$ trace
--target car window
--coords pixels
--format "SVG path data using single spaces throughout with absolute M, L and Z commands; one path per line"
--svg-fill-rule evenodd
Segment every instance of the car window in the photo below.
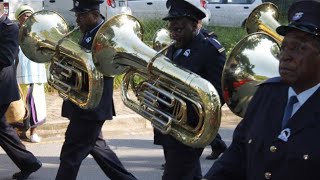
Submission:
M 256 0 L 208 0 L 208 3 L 211 4 L 251 4 Z
M 219 4 L 223 3 L 223 0 L 208 0 L 208 3 L 211 4 Z

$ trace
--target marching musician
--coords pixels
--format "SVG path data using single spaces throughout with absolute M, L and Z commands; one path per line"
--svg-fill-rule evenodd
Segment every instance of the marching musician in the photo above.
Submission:
M 31 152 L 27 151 L 25 147 L 20 140 L 16 132 L 6 121 L 5 113 L 8 108 L 10 103 L 19 99 L 20 98 L 16 76 L 14 61 L 18 54 L 19 47 L 18 42 L 18 38 L 19 30 L 18 25 L 12 22 L 4 13 L 4 7 L 3 0 L 0 0 L 0 67 L 0 144 L 3 149 L 8 155 L 11 159 L 21 171 L 14 174 L 12 178 L 19 180 L 23 180 L 28 178 L 30 174 L 36 171 L 41 168 L 42 164 Z
M 112 95 L 113 97 L 113 77 L 108 77 L 104 76 L 104 85 L 102 97 L 100 103 L 96 108 L 88 110 L 82 109 L 75 104 L 68 100 L 64 100 L 62 108 L 62 116 L 67 117 L 70 121 L 65 136 L 65 141 L 62 148 L 60 156 L 60 165 L 56 176 L 56 180 L 75 180 L 77 176 L 81 163 L 89 154 L 91 154 L 105 174 L 112 180 L 129 180 L 136 179 L 131 173 L 126 170 L 118 158 L 116 154 L 112 151 L 103 138 L 101 130 L 105 120 L 111 120 L 115 114 L 114 109 Z M 91 50 L 92 43 L 94 39 L 95 35 L 99 28 L 104 22 L 104 17 L 100 14 L 99 7 L 103 0 L 73 0 L 73 8 L 71 11 L 75 12 L 76 20 L 81 32 L 84 34 L 79 44 L 86 49 Z
M 233 137 L 233 142 L 223 155 L 216 161 L 205 176 L 206 180 L 258 180 L 262 179 L 283 180 L 315 180 L 320 179 L 320 175 L 317 170 L 320 165 L 320 145 L 317 141 L 320 134 L 320 39 L 320 0 L 301 0 L 292 4 L 288 11 L 289 26 L 280 26 L 276 29 L 277 33 L 284 36 L 279 57 L 279 69 L 280 77 L 274 77 L 260 84 L 246 111 L 244 118 L 235 129 Z
M 217 41 L 212 41 L 199 32 L 198 23 L 201 19 L 205 18 L 206 14 L 192 4 L 184 0 L 167 0 L 167 7 L 170 7 L 168 15 L 162 19 L 168 22 L 168 31 L 169 29 L 171 39 L 176 40 L 175 44 L 169 47 L 166 56 L 176 64 L 189 70 L 197 74 L 211 82 L 218 92 L 222 103 L 221 78 L 222 72 L 225 62 L 225 54 L 224 49 Z M 193 180 L 202 178 L 200 160 L 199 160 L 204 148 L 194 148 L 186 145 L 177 140 L 173 136 L 163 134 L 155 129 L 154 132 L 154 143 L 162 146 L 164 150 L 164 155 L 166 161 L 162 178 L 164 180 Z M 190 126 L 196 126 L 198 122 L 198 114 L 188 105 L 187 119 Z

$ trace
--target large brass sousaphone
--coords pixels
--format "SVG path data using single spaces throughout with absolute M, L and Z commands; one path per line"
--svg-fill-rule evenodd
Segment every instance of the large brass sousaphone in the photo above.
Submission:
M 126 72 L 123 80 L 121 89 L 123 102 L 130 108 L 150 121 L 154 127 L 163 133 L 172 135 L 176 139 L 189 146 L 196 147 L 204 147 L 212 141 L 217 133 L 220 123 L 220 103 L 218 94 L 215 89 L 208 81 L 189 71 L 178 67 L 170 62 L 168 58 L 152 49 L 141 41 L 143 31 L 141 25 L 137 19 L 130 15 L 122 15 L 115 16 L 105 23 L 98 31 L 95 39 L 93 43 L 93 52 L 94 62 L 98 70 L 107 75 L 116 75 Z M 187 112 L 192 110 L 198 113 L 198 123 L 194 126 L 187 123 Z M 187 106 L 190 102 L 193 106 Z
M 20 29 L 19 36 L 19 43 L 24 54 L 31 60 L 38 63 L 43 63 L 50 62 L 48 68 L 48 83 L 57 90 L 62 97 L 71 101 L 84 109 L 90 109 L 96 107 L 100 101 L 102 95 L 103 85 L 103 75 L 95 69 L 92 59 L 91 53 L 83 49 L 75 42 L 67 37 L 74 31 L 69 32 L 67 23 L 65 21 L 60 15 L 54 12 L 44 10 L 32 14 Z
M 260 5 L 253 10 L 247 19 L 246 28 L 249 34 L 236 44 L 236 45 L 232 50 L 225 64 L 222 77 L 222 86 L 225 102 L 233 113 L 241 117 L 244 117 L 245 112 L 249 103 L 255 92 L 258 84 L 271 77 L 279 76 L 278 69 L 279 64 L 278 57 L 280 50 L 279 44 L 282 40 L 282 36 L 278 35 L 275 30 L 280 25 L 277 22 L 278 14 L 277 7 L 271 3 L 265 3 Z

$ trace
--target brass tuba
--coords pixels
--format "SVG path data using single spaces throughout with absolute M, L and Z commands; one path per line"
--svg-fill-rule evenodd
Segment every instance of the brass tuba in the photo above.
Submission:
M 19 43 L 24 54 L 31 60 L 38 63 L 43 63 L 50 62 L 48 68 L 48 84 L 50 85 L 58 91 L 60 96 L 71 101 L 84 109 L 90 109 L 96 107 L 99 103 L 102 95 L 103 87 L 103 75 L 97 71 L 92 61 L 92 56 L 90 52 L 82 48 L 68 36 L 78 29 L 77 28 L 69 32 L 67 23 L 65 21 L 59 14 L 51 11 L 44 10 L 36 12 L 29 17 L 20 29 L 19 36 Z
M 283 41 L 283 36 L 279 35 L 276 31 L 276 28 L 280 26 L 280 23 L 278 22 L 279 16 L 279 14 L 277 6 L 272 3 L 268 2 L 264 3 L 263 3 L 252 10 L 246 21 L 245 27 L 247 31 L 248 35 L 249 34 L 257 32 L 263 32 L 269 35 L 279 42 L 279 43 Z
M 117 75 L 125 72 L 121 87 L 122 97 L 124 104 L 151 122 L 154 127 L 165 134 L 169 134 L 181 142 L 189 146 L 196 147 L 204 147 L 212 141 L 216 135 L 220 124 L 220 119 L 221 115 L 219 95 L 215 89 L 208 81 L 193 73 L 185 69 L 177 67 L 168 58 L 152 49 L 141 41 L 143 32 L 142 26 L 136 18 L 130 15 L 121 14 L 113 17 L 106 22 L 98 31 L 95 39 L 93 43 L 93 57 L 96 68 L 106 75 Z M 198 122 L 194 127 L 187 122 L 187 112 L 192 110 L 196 111 L 198 115 Z M 191 103 L 192 107 L 187 107 L 187 103 Z
M 248 105 L 256 90 L 258 84 L 271 77 L 279 76 L 278 67 L 279 65 L 278 56 L 280 52 L 280 47 L 279 45 L 282 41 L 283 37 L 276 33 L 276 28 L 281 25 L 276 21 L 278 18 L 278 9 L 273 3 L 263 3 L 255 8 L 250 14 L 246 23 L 246 28 L 249 35 L 240 40 L 232 50 L 225 64 L 222 76 L 222 87 L 225 101 L 231 111 L 238 116 L 243 118 Z

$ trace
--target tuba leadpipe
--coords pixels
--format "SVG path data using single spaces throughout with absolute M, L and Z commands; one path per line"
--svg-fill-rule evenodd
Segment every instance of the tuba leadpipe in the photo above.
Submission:
M 58 91 L 60 96 L 74 103 L 84 109 L 91 109 L 96 107 L 99 103 L 102 95 L 103 87 L 103 75 L 98 71 L 96 69 L 92 61 L 92 55 L 90 51 L 84 49 L 77 43 L 72 40 L 69 36 L 78 30 L 77 27 L 71 31 L 68 30 L 68 26 L 62 16 L 52 11 L 43 10 L 34 13 L 29 17 L 20 29 L 19 34 L 19 43 L 24 54 L 31 60 L 37 63 L 45 63 L 49 62 L 48 67 L 47 76 L 48 84 Z
M 93 54 L 94 62 L 98 70 L 105 75 L 116 75 L 125 73 L 121 86 L 122 99 L 125 105 L 151 122 L 154 127 L 163 133 L 171 135 L 179 141 L 189 146 L 196 147 L 204 147 L 212 141 L 216 135 L 220 124 L 221 113 L 219 96 L 216 90 L 211 83 L 190 71 L 175 65 L 166 57 L 161 52 L 157 52 L 141 41 L 143 32 L 142 26 L 137 19 L 130 15 L 121 14 L 113 17 L 106 22 L 98 31 L 95 39 L 93 43 Z M 197 120 L 197 124 L 191 126 L 188 122 L 187 111 L 195 111 L 198 115 Z

